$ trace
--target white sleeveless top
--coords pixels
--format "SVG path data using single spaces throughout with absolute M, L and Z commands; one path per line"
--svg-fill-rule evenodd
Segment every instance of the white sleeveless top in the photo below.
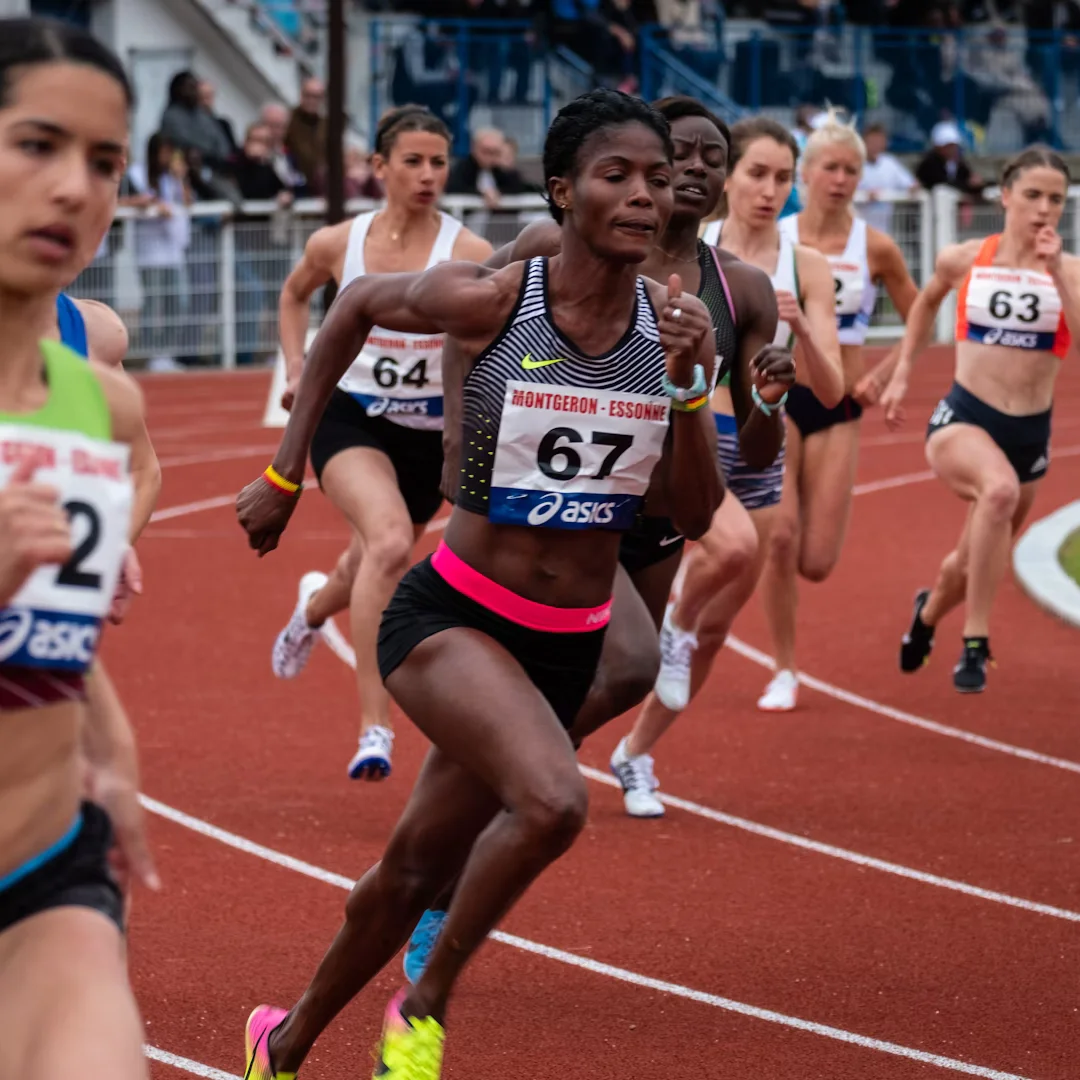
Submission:
M 861 345 L 865 343 L 870 320 L 877 300 L 877 290 L 870 276 L 867 240 L 867 222 L 855 216 L 844 251 L 841 255 L 826 255 L 833 276 L 838 334 L 840 345 Z M 799 215 L 792 215 L 780 221 L 779 226 L 782 233 L 787 233 L 794 244 L 800 243 L 798 220 Z
M 441 365 L 444 336 L 413 335 L 374 327 L 362 350 L 338 385 L 364 408 L 369 416 L 381 416 L 404 427 L 427 430 L 441 430 L 443 426 L 443 403 Z M 364 247 L 369 230 L 378 210 L 355 217 L 351 226 L 340 285 L 344 286 L 365 274 Z M 451 259 L 455 242 L 462 227 L 461 222 L 442 212 L 440 227 L 425 269 Z
M 780 245 L 776 267 L 770 278 L 775 292 L 787 291 L 801 300 L 799 287 L 793 240 L 784 227 L 784 221 L 791 218 L 779 221 Z M 724 220 L 720 219 L 709 223 L 701 237 L 707 243 L 714 247 L 722 247 L 721 236 Z M 793 343 L 793 335 L 787 322 L 782 320 L 778 322 L 772 344 L 789 349 Z

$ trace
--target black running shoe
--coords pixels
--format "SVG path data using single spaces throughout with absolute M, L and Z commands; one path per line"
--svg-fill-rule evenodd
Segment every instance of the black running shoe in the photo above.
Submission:
M 928 662 L 932 650 L 935 628 L 922 622 L 921 614 L 930 595 L 930 589 L 923 589 L 916 594 L 911 625 L 903 637 L 900 652 L 900 667 L 902 671 L 909 673 L 917 671 Z
M 987 638 L 966 638 L 964 642 L 964 650 L 960 660 L 954 668 L 954 688 L 961 693 L 979 693 L 985 689 L 987 680 L 986 669 L 992 662 Z

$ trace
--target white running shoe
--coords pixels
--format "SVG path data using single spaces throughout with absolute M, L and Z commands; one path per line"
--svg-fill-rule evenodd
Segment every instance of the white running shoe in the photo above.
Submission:
M 675 604 L 669 604 L 666 609 L 659 637 L 661 664 L 654 688 L 657 697 L 664 707 L 674 712 L 680 712 L 686 708 L 690 699 L 691 662 L 698 643 L 696 634 L 676 627 L 671 620 Z
M 631 756 L 627 753 L 626 746 L 629 737 L 623 737 L 610 758 L 610 769 L 623 787 L 625 811 L 630 816 L 640 818 L 655 818 L 664 816 L 666 809 L 655 793 L 660 787 L 653 770 L 654 760 L 650 754 Z
M 279 634 L 272 649 L 272 669 L 278 678 L 291 679 L 299 675 L 306 665 L 319 634 L 319 628 L 312 627 L 307 623 L 306 610 L 310 598 L 328 582 L 327 574 L 319 572 L 309 572 L 302 577 L 299 585 L 297 605 L 286 627 Z
M 793 671 L 785 669 L 777 672 L 767 686 L 763 694 L 756 703 L 759 710 L 770 712 L 786 712 L 794 710 L 797 702 L 798 684 L 797 676 Z
M 383 726 L 375 725 L 365 730 L 360 737 L 358 748 L 348 766 L 348 775 L 352 779 L 382 780 L 389 776 L 392 768 L 391 757 L 394 735 L 393 731 Z

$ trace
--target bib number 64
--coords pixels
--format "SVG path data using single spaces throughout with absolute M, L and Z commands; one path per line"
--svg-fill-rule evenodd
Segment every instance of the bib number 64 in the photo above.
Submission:
M 561 482 L 572 480 L 580 474 L 583 466 L 581 453 L 574 448 L 574 444 L 584 444 L 585 440 L 581 433 L 571 427 L 556 427 L 547 432 L 540 441 L 537 452 L 537 465 L 541 472 L 550 479 Z M 633 443 L 633 435 L 597 431 L 593 431 L 589 441 L 590 445 L 611 447 L 594 474 L 584 474 L 591 479 L 604 479 L 611 474 L 617 461 Z

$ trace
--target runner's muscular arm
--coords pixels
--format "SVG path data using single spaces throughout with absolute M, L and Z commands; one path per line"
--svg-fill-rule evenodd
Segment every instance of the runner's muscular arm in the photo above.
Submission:
M 868 228 L 868 257 L 871 279 L 882 283 L 891 301 L 905 324 L 919 291 L 911 276 L 901 251 L 892 238 L 873 228 Z M 885 357 L 859 380 L 853 392 L 856 399 L 864 406 L 874 405 L 889 381 L 900 356 L 900 343 L 887 352 Z
M 368 275 L 354 281 L 339 293 L 327 316 L 305 364 L 289 420 L 273 464 L 278 473 L 297 484 L 302 480 L 312 436 L 332 391 L 362 347 L 373 326 L 419 334 L 445 334 L 458 337 L 466 348 L 480 347 L 495 336 L 506 317 L 519 289 L 521 269 L 493 272 L 474 263 L 447 262 L 422 273 L 382 275 Z
M 347 245 L 351 221 L 318 229 L 308 240 L 302 257 L 285 280 L 279 298 L 279 336 L 286 363 L 286 378 L 290 383 L 298 379 L 304 362 L 307 333 L 310 322 L 310 300 L 316 290 L 331 281 L 334 277 Z
M 1058 291 L 1062 306 L 1062 312 L 1068 329 L 1073 340 L 1080 338 L 1080 259 L 1062 252 L 1060 235 L 1047 228 L 1041 231 L 1036 243 L 1036 253 L 1048 252 L 1047 269 Z
M 727 278 L 733 289 L 733 301 L 738 317 L 739 352 L 732 369 L 730 389 L 738 430 L 740 455 L 754 469 L 764 470 L 774 462 L 783 444 L 784 433 L 781 409 L 775 409 L 770 417 L 754 405 L 751 390 L 754 383 L 754 363 L 762 349 L 770 345 L 775 337 L 778 319 L 776 298 L 768 274 L 748 264 L 727 264 Z
M 131 524 L 129 531 L 129 542 L 133 545 L 149 521 L 157 502 L 161 487 L 161 469 L 140 409 L 138 427 L 131 440 L 130 472 L 135 490 Z M 77 304 L 83 316 L 86 327 L 89 354 L 93 361 L 109 369 L 120 370 L 128 349 L 129 339 L 125 325 L 113 309 L 96 301 L 78 300 Z
M 806 373 L 808 386 L 826 408 L 833 408 L 841 402 L 844 394 L 844 377 L 836 325 L 834 283 L 827 259 L 820 252 L 797 244 L 795 254 L 802 297 L 801 304 L 787 293 L 778 294 L 779 317 L 789 322 L 796 339 L 795 351 L 799 370 Z
M 880 404 L 884 410 L 887 424 L 891 427 L 897 426 L 903 418 L 902 406 L 915 358 L 930 344 L 936 316 L 941 305 L 950 292 L 959 286 L 971 268 L 983 241 L 975 240 L 962 244 L 946 246 L 938 255 L 933 275 L 918 294 L 909 310 L 904 336 L 899 347 L 899 354 L 888 383 L 880 399 Z
M 472 364 L 462 348 L 453 338 L 447 337 L 442 356 L 442 369 L 444 404 L 443 448 L 444 458 L 441 491 L 448 501 L 453 502 L 459 486 L 462 394 L 465 379 Z M 485 266 L 492 270 L 503 269 L 511 263 L 541 256 L 553 257 L 561 252 L 561 228 L 553 221 L 539 221 L 528 225 L 514 241 L 491 253 L 483 261 Z

